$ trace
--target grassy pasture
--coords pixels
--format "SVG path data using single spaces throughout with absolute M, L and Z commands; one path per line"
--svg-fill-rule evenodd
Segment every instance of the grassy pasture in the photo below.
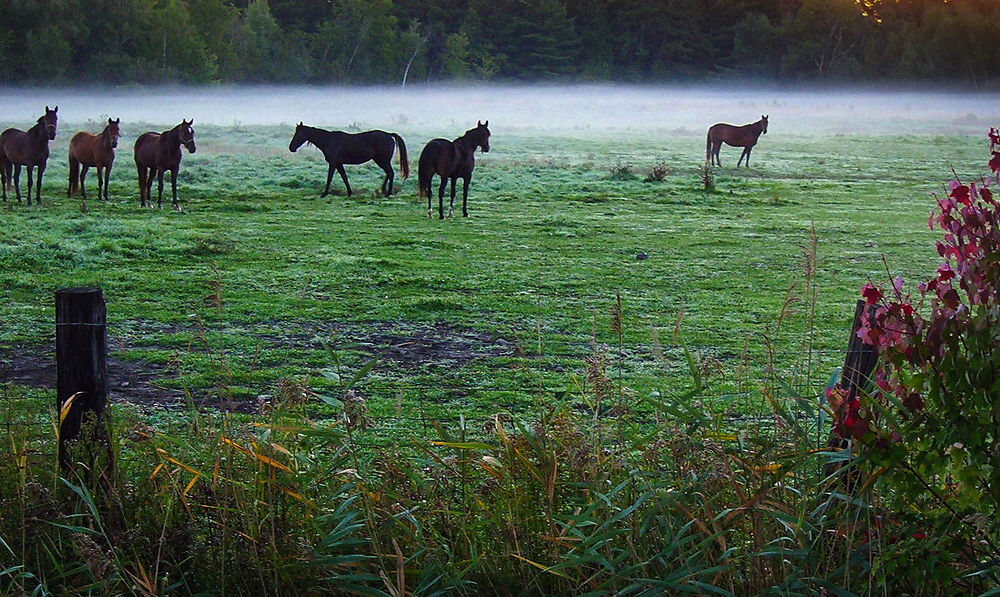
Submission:
M 116 359 L 146 368 L 164 394 L 189 392 L 196 403 L 228 403 L 248 411 L 283 378 L 323 387 L 333 363 L 321 339 L 337 349 L 344 371 L 354 371 L 373 356 L 380 360 L 363 385 L 373 415 L 417 410 L 435 416 L 459 412 L 482 417 L 502 408 L 516 413 L 533 405 L 539 386 L 553 393 L 579 384 L 593 337 L 635 397 L 676 389 L 687 383 L 681 342 L 712 360 L 712 396 L 737 402 L 754 378 L 740 362 L 765 362 L 765 334 L 773 343 L 774 359 L 784 373 L 802 369 L 808 357 L 821 376 L 813 390 L 841 360 L 854 299 L 866 279 L 886 279 L 886 268 L 914 281 L 938 261 L 926 223 L 933 191 L 940 189 L 954 165 L 960 176 L 973 176 L 983 157 L 983 140 L 973 136 L 790 135 L 774 129 L 754 150 L 751 169 L 733 170 L 739 149 L 723 148 L 723 169 L 714 169 L 716 192 L 705 193 L 700 177 L 705 145 L 702 135 L 580 132 L 576 137 L 494 129 L 491 153 L 479 156 L 470 196 L 470 219 L 429 220 L 415 190 L 417 156 L 425 140 L 448 132 L 403 129 L 414 173 L 390 199 L 375 196 L 382 174 L 375 166 L 347 167 L 356 195 L 348 199 L 335 175 L 336 196 L 318 200 L 326 165 L 317 149 L 287 152 L 291 128 L 272 126 L 197 126 L 198 153 L 184 156 L 179 185 L 183 212 L 140 210 L 130 147 L 137 132 L 167 127 L 129 123 L 112 177 L 110 204 L 65 198 L 67 141 L 80 126 L 62 122 L 45 177 L 41 209 L 8 201 L 0 213 L 0 342 L 3 358 L 24 351 L 44 357 L 52 343 L 52 293 L 58 287 L 95 284 L 104 287 Z M 788 296 L 804 299 L 804 265 L 814 227 L 817 246 L 812 354 L 802 348 L 809 314 L 808 301 L 793 302 L 778 325 Z M 617 292 L 623 307 L 621 347 L 608 324 Z M 643 181 L 657 163 L 668 168 L 663 181 Z M 654 358 L 656 337 L 663 343 L 664 362 Z M 672 336 L 682 310 L 679 340 Z M 96 197 L 93 171 L 87 189 Z

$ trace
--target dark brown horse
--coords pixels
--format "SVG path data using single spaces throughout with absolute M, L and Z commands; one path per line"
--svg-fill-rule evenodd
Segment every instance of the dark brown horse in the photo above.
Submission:
M 27 204 L 31 206 L 32 168 L 37 166 L 36 203 L 41 204 L 40 193 L 43 175 L 49 155 L 48 141 L 55 139 L 57 130 L 57 114 L 58 106 L 51 110 L 46 106 L 44 115 L 26 132 L 12 128 L 5 130 L 0 136 L 0 184 L 3 188 L 2 195 L 5 202 L 8 185 L 13 181 L 18 201 L 21 201 L 19 179 L 22 166 L 27 166 Z
M 746 167 L 749 167 L 749 157 L 761 134 L 767 134 L 768 119 L 767 115 L 762 115 L 761 119 L 754 123 L 741 126 L 736 126 L 722 123 L 716 124 L 710 127 L 707 134 L 706 159 L 710 161 L 710 165 L 717 165 L 721 167 L 721 162 L 719 158 L 719 152 L 723 142 L 731 146 L 744 148 L 743 152 L 737 165 L 737 169 L 745 156 L 746 160 Z
M 381 188 L 383 195 L 389 197 L 393 192 L 394 176 L 391 165 L 391 160 L 397 147 L 399 151 L 401 179 L 405 180 L 409 175 L 409 166 L 405 142 L 398 134 L 377 130 L 354 134 L 337 131 L 330 131 L 304 125 L 301 121 L 296 127 L 295 132 L 289 146 L 290 152 L 296 152 L 306 141 L 320 149 L 329 165 L 325 189 L 321 195 L 321 199 L 329 194 L 332 177 L 335 170 L 339 173 L 345 185 L 348 197 L 353 194 L 344 168 L 345 164 L 355 165 L 373 161 L 386 173 Z
M 120 118 L 113 120 L 109 118 L 106 126 L 100 134 L 96 135 L 82 131 L 75 134 L 70 141 L 69 150 L 69 180 L 67 196 L 71 197 L 74 193 L 79 192 L 82 198 L 86 200 L 85 180 L 89 167 L 96 167 L 98 184 L 98 199 L 102 199 L 102 188 L 104 200 L 108 200 L 108 185 L 110 174 L 116 154 L 116 149 L 120 136 Z
M 487 122 L 477 122 L 477 127 L 468 131 L 464 135 L 453 141 L 439 138 L 429 141 L 420 154 L 418 168 L 418 194 L 420 198 L 427 197 L 428 203 L 428 217 L 432 217 L 432 180 L 435 173 L 441 177 L 439 189 L 439 218 L 444 220 L 443 203 L 444 190 L 449 180 L 451 181 L 449 218 L 453 213 L 457 178 L 463 178 L 463 196 L 462 209 L 464 217 L 468 217 L 467 204 L 468 192 L 474 166 L 474 154 L 477 147 L 485 153 L 489 151 L 490 133 Z
M 195 136 L 192 126 L 193 120 L 180 123 L 169 130 L 161 133 L 149 132 L 143 134 L 135 141 L 134 158 L 138 173 L 141 207 L 146 207 L 148 201 L 151 206 L 150 194 L 154 174 L 158 182 L 158 198 L 157 207 L 162 209 L 163 177 L 165 172 L 170 171 L 171 177 L 173 209 L 180 211 L 177 195 L 177 175 L 182 156 L 181 144 L 192 154 L 196 151 Z

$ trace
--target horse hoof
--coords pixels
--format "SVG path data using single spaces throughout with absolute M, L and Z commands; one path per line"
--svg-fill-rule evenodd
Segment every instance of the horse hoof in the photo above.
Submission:
M 427 216 L 429 219 L 433 218 L 432 210 L 428 210 L 427 212 Z
M 454 211 L 453 210 L 449 210 L 448 215 L 449 218 L 453 217 L 454 213 Z

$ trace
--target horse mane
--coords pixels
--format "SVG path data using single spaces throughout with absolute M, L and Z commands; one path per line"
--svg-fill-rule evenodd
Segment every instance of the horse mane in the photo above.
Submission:
M 46 125 L 44 121 L 45 117 L 43 116 L 38 118 L 35 125 L 34 125 L 26 132 L 34 134 L 38 134 L 38 132 L 46 133 Z

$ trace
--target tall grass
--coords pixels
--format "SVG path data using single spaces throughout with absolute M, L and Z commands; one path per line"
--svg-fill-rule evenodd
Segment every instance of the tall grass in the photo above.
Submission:
M 31 435 L 14 423 L 32 415 L 53 430 L 55 413 L 38 418 L 40 401 L 5 388 L 0 459 L 3 519 L 0 525 L 0 592 L 7 594 L 300 594 L 342 592 L 390 596 L 456 594 L 861 594 L 907 586 L 911 579 L 875 574 L 886 555 L 897 555 L 898 538 L 887 537 L 879 492 L 892 491 L 867 474 L 860 456 L 827 449 L 828 417 L 812 358 L 816 248 L 815 235 L 803 247 L 803 281 L 791 288 L 780 318 L 764 342 L 793 344 L 802 356 L 792 369 L 779 370 L 773 358 L 758 362 L 742 359 L 738 384 L 751 398 L 720 400 L 709 392 L 718 369 L 710 359 L 684 347 L 680 315 L 672 347 L 685 355 L 689 380 L 684 391 L 639 397 L 623 384 L 619 359 L 626 299 L 610 300 L 610 332 L 619 346 L 605 347 L 595 340 L 584 371 L 561 396 L 539 395 L 534 415 L 517 419 L 501 411 L 486 420 L 426 420 L 427 434 L 417 442 L 389 436 L 363 423 L 367 413 L 354 388 L 371 365 L 347 375 L 332 349 L 335 384 L 281 383 L 267 409 L 250 417 L 195 410 L 153 428 L 134 410 L 118 409 L 115 429 L 116 476 L 112 488 L 90 487 L 79 478 L 62 478 L 54 459 L 54 432 Z M 862 479 L 850 492 L 842 478 L 853 469 Z M 930 583 L 924 592 L 945 592 L 950 587 Z

